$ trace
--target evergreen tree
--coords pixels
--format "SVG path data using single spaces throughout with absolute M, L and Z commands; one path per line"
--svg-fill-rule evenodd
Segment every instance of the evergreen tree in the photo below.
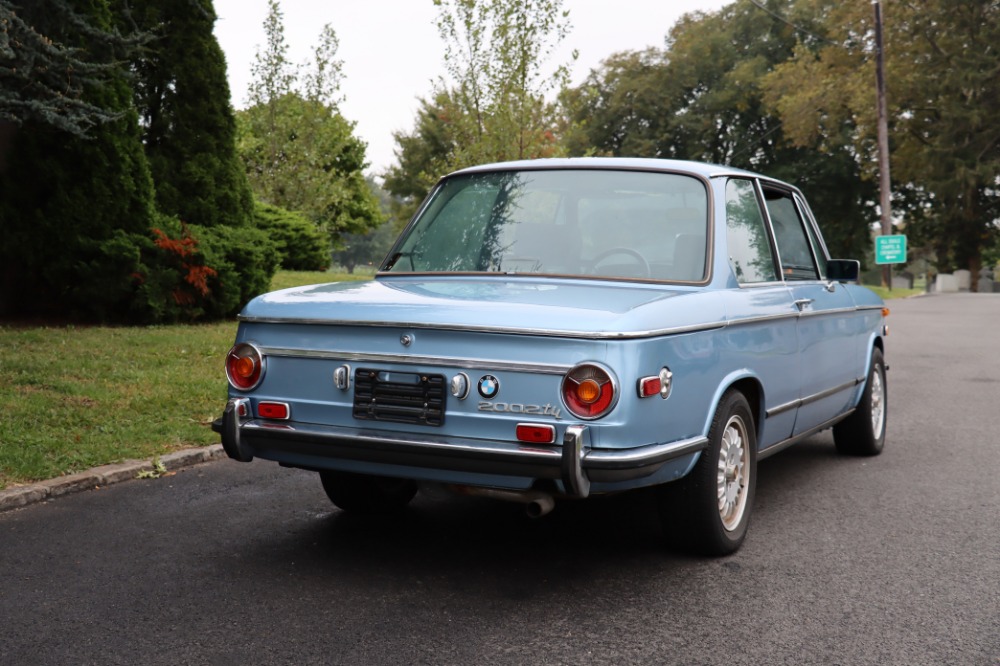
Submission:
M 156 201 L 161 212 L 178 216 L 183 222 L 205 226 L 250 224 L 253 206 L 251 191 L 235 149 L 235 120 L 230 102 L 225 59 L 212 31 L 216 17 L 211 0 L 116 0 L 124 17 L 130 14 L 138 29 L 151 36 L 151 42 L 132 63 L 136 74 L 135 102 L 142 119 L 143 140 L 156 188 Z
M 88 128 L 86 139 L 49 117 L 28 115 L 13 139 L 8 163 L 18 165 L 0 174 L 0 218 L 3 222 L 4 241 L 0 245 L 0 262 L 3 271 L 0 283 L 0 305 L 19 313 L 76 314 L 94 318 L 117 318 L 133 309 L 143 249 L 151 246 L 149 234 L 153 216 L 153 185 L 139 139 L 138 119 L 131 105 L 131 93 L 124 71 L 114 67 L 121 53 L 116 52 L 111 12 L 106 0 L 36 0 L 20 16 L 45 41 L 66 50 L 82 62 L 91 63 L 103 76 L 81 80 L 78 99 L 86 108 L 101 109 L 105 120 Z
M 107 50 L 122 55 L 143 41 L 136 33 L 124 38 L 117 31 L 100 29 L 76 12 L 71 0 L 33 0 L 19 3 L 11 0 L 0 0 L 0 123 L 18 125 L 29 120 L 55 127 L 79 137 L 86 136 L 92 127 L 117 119 L 119 115 L 112 109 L 105 108 L 84 96 L 85 88 L 106 83 L 120 73 L 115 60 L 93 60 L 91 51 L 53 38 L 62 25 Z

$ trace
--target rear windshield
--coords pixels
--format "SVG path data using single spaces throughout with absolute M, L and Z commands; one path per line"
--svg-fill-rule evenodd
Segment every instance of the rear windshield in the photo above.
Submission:
M 633 171 L 573 170 L 541 170 L 537 171 L 509 171 L 462 175 L 445 180 L 432 194 L 422 212 L 394 248 L 382 270 L 395 273 L 418 272 L 535 274 L 684 281 L 701 281 L 706 273 L 707 188 L 700 180 L 686 175 Z

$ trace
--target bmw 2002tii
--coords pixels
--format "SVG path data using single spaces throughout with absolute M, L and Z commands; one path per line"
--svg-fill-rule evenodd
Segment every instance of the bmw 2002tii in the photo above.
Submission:
M 859 262 L 831 259 L 805 196 L 794 186 L 757 174 L 717 165 L 649 159 L 580 158 L 514 162 L 473 167 L 446 176 L 437 184 L 371 280 L 288 289 L 260 296 L 245 306 L 226 366 L 230 389 L 223 416 L 214 425 L 229 456 L 241 462 L 259 458 L 318 472 L 327 496 L 342 510 L 369 513 L 401 510 L 424 483 L 524 503 L 535 516 L 550 511 L 555 501 L 655 486 L 665 531 L 680 546 L 709 555 L 734 552 L 743 541 L 753 507 L 758 460 L 829 427 L 841 453 L 873 456 L 882 450 L 886 427 L 885 307 L 878 295 L 858 285 Z

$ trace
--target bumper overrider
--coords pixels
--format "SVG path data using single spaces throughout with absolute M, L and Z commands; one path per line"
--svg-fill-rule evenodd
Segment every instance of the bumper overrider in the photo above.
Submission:
M 278 423 L 241 416 L 250 413 L 247 399 L 235 398 L 228 401 L 223 414 L 211 427 L 221 435 L 223 447 L 229 457 L 242 462 L 250 462 L 255 456 L 315 469 L 333 468 L 327 461 L 335 459 L 493 475 L 504 475 L 561 481 L 566 495 L 582 499 L 589 495 L 591 482 L 618 482 L 642 478 L 653 474 L 669 461 L 702 450 L 708 444 L 705 436 L 627 449 L 594 449 L 590 448 L 588 425 L 571 425 L 566 428 L 561 446 L 530 446 L 518 443 L 443 436 L 425 436 L 366 428 L 295 423 Z

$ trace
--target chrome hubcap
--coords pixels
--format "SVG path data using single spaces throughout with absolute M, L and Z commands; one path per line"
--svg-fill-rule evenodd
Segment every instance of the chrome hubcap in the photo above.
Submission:
M 749 469 L 749 451 L 747 447 L 746 425 L 739 416 L 734 416 L 729 419 L 723 432 L 718 465 L 717 482 L 718 507 L 722 524 L 727 531 L 733 531 L 740 523 L 746 506 Z
M 885 410 L 885 394 L 880 367 L 877 365 L 872 374 L 870 398 L 871 404 L 871 411 L 872 431 L 875 438 L 880 438 L 884 424 Z

